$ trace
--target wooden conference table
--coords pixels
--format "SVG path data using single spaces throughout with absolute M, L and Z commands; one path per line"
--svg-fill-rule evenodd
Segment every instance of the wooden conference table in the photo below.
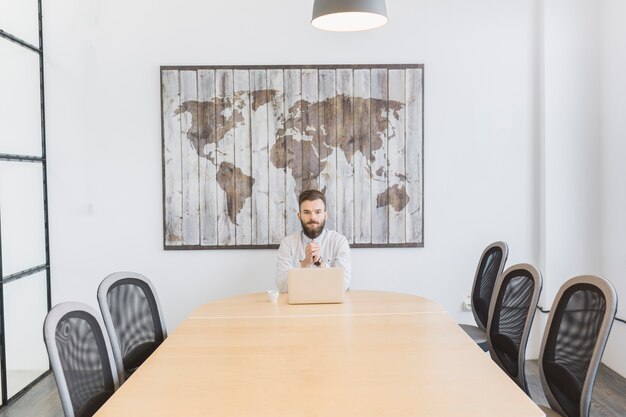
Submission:
M 268 302 L 264 293 L 234 297 L 207 304 L 195 310 L 166 340 L 98 412 L 95 416 L 171 416 L 192 417 L 196 416 L 287 417 L 305 416 L 362 417 L 387 416 L 539 417 L 545 415 L 459 327 L 440 305 L 421 297 L 395 293 L 370 291 L 350 291 L 344 304 L 310 305 L 287 305 L 285 295 L 281 295 L 278 303 Z

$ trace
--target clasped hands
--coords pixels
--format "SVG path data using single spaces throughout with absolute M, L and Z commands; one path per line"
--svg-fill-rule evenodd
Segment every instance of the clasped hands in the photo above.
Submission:
M 305 248 L 305 258 L 301 262 L 301 267 L 306 268 L 312 265 L 321 266 L 322 264 L 321 253 L 321 249 L 318 243 L 312 240 Z

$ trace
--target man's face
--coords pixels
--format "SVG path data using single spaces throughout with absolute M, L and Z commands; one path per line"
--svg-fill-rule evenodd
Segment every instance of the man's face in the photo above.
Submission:
M 322 233 L 328 216 L 323 201 L 319 199 L 311 201 L 306 200 L 302 202 L 298 216 L 301 222 L 305 235 L 312 239 L 316 238 Z

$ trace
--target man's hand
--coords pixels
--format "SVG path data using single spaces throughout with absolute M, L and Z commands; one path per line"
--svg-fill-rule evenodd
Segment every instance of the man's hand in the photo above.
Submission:
M 305 248 L 305 258 L 301 262 L 301 267 L 306 268 L 304 267 L 309 267 L 317 262 L 321 262 L 320 251 L 321 249 L 318 243 L 312 240 Z

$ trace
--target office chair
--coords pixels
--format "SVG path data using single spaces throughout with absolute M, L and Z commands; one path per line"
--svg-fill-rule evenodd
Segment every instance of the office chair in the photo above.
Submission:
M 106 277 L 99 286 L 97 295 L 98 301 L 105 325 L 109 335 L 114 358 L 121 366 L 127 379 L 156 349 L 167 336 L 165 324 L 157 294 L 154 287 L 148 278 L 140 274 L 131 272 L 116 272 Z
M 499 241 L 491 244 L 484 250 L 480 258 L 476 271 L 471 296 L 472 310 L 477 326 L 465 324 L 460 325 L 465 332 L 486 352 L 488 348 L 487 341 L 486 328 L 488 323 L 489 308 L 493 290 L 496 280 L 503 270 L 508 256 L 508 245 L 504 242 Z
M 500 275 L 496 282 L 491 303 L 487 331 L 489 351 L 492 358 L 527 394 L 529 393 L 525 375 L 525 353 L 529 335 L 542 286 L 542 276 L 539 270 L 530 264 L 517 264 L 510 267 Z
M 88 305 L 75 302 L 66 302 L 57 305 L 48 313 L 44 322 L 44 340 L 59 393 L 65 417 L 83 417 L 92 416 L 116 390 L 119 386 L 118 369 L 114 360 L 108 338 L 103 333 L 102 321 L 96 317 L 96 311 Z
M 617 294 L 611 283 L 598 276 L 584 275 L 572 278 L 563 284 L 556 297 L 549 315 L 541 346 L 539 368 L 542 385 L 551 409 L 541 407 L 549 417 L 559 415 L 563 417 L 589 417 L 592 392 L 595 379 L 617 309 Z

